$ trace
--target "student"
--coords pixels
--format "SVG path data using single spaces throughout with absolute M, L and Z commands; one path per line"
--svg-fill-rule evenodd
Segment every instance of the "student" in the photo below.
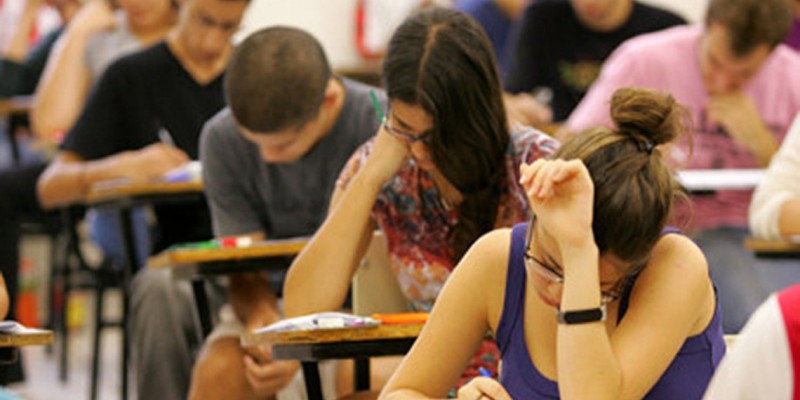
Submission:
M 722 361 L 712 380 L 703 399 L 709 400 L 765 399 L 780 400 L 797 399 L 800 395 L 800 387 L 797 383 L 800 369 L 800 285 L 794 285 L 770 296 L 753 314 L 743 329 L 735 338 L 732 348 Z
M 223 75 L 232 50 L 231 38 L 238 28 L 248 0 L 186 0 L 181 3 L 177 23 L 165 41 L 147 49 L 122 58 L 111 65 L 93 89 L 84 110 L 62 144 L 61 150 L 38 181 L 39 198 L 44 207 L 54 207 L 80 201 L 92 184 L 109 179 L 124 178 L 139 181 L 155 178 L 197 156 L 199 137 L 203 124 L 224 106 L 223 89 Z M 208 239 L 211 235 L 210 220 L 205 202 L 154 206 L 159 232 L 154 247 L 155 252 L 175 243 Z M 153 348 L 132 346 L 136 355 L 138 374 L 138 394 L 144 398 L 167 398 L 157 378 L 148 375 L 149 365 L 145 363 L 157 354 L 148 356 Z M 166 129 L 176 146 L 160 143 L 158 131 Z M 163 363 L 178 361 L 159 359 Z
M 352 153 L 378 129 L 379 122 L 370 97 L 370 88 L 362 84 L 333 76 L 322 46 L 307 33 L 293 28 L 272 27 L 254 33 L 238 46 L 232 57 L 225 77 L 225 95 L 228 106 L 205 124 L 201 140 L 204 183 L 216 236 L 247 235 L 257 238 L 279 239 L 313 234 L 324 218 L 338 172 Z M 230 303 L 221 314 L 221 322 L 207 340 L 194 371 L 189 397 L 193 399 L 212 398 L 246 398 L 277 395 L 284 400 L 305 391 L 295 362 L 271 362 L 264 351 L 241 348 L 238 336 L 243 330 L 267 325 L 279 317 L 274 295 L 267 281 L 259 275 L 231 275 L 229 290 L 211 290 L 213 303 L 223 303 L 230 293 Z M 196 334 L 192 317 L 195 313 L 188 282 L 174 282 L 167 271 L 145 270 L 134 281 L 132 289 L 132 324 L 134 341 L 140 347 L 149 348 L 145 378 L 157 384 L 161 391 L 148 392 L 161 399 L 186 398 L 193 357 L 191 349 Z M 163 336 L 163 326 L 176 327 L 170 336 Z
M 32 114 L 32 127 L 39 135 L 57 143 L 74 124 L 83 108 L 90 87 L 113 61 L 124 55 L 129 54 L 161 41 L 175 23 L 176 9 L 174 0 L 119 0 L 115 3 L 121 8 L 115 12 L 109 0 L 90 0 L 76 17 L 75 24 L 68 28 L 55 47 L 53 57 L 49 60 L 41 83 L 37 89 Z
M 791 16 L 787 0 L 710 0 L 704 26 L 678 27 L 632 39 L 618 48 L 605 64 L 601 75 L 568 120 L 565 130 L 575 132 L 610 123 L 603 111 L 612 93 L 619 87 L 633 86 L 648 87 L 673 93 L 677 101 L 688 108 L 695 133 L 690 141 L 679 142 L 670 153 L 674 164 L 687 169 L 718 169 L 766 167 L 800 107 L 800 55 L 781 44 L 789 28 Z M 747 210 L 751 195 L 750 191 L 722 191 L 694 197 L 691 206 L 678 209 L 677 218 L 685 220 L 691 218 L 691 233 L 708 259 L 715 282 L 719 289 L 726 333 L 737 333 L 750 314 L 768 295 L 753 267 L 755 257 L 741 245 L 747 233 Z
M 38 0 L 27 0 L 22 14 L 11 40 L 5 48 L 0 59 L 0 97 L 33 94 L 54 44 L 63 32 L 66 26 L 81 7 L 81 3 L 77 0 L 62 0 L 51 1 L 62 21 L 62 26 L 42 36 L 34 46 L 30 47 L 30 31 L 35 22 L 37 16 L 45 2 Z
M 529 223 L 488 233 L 471 248 L 443 289 L 420 337 L 380 396 L 387 399 L 440 397 L 447 392 L 487 329 L 494 333 L 502 353 L 503 369 L 498 381 L 480 376 L 459 390 L 458 398 L 521 399 L 556 398 L 700 398 L 725 350 L 715 293 L 702 252 L 687 238 L 665 226 L 673 200 L 680 190 L 662 156 L 661 146 L 672 142 L 681 132 L 681 107 L 668 95 L 640 89 L 622 89 L 611 99 L 611 115 L 619 130 L 598 128 L 565 142 L 551 160 L 541 160 L 522 167 L 520 182 L 524 185 L 534 214 Z
M 329 214 L 322 226 L 292 264 L 284 286 L 285 314 L 290 317 L 322 311 L 337 310 L 343 305 L 352 278 L 376 227 L 380 227 L 387 238 L 390 261 L 405 295 L 415 310 L 428 311 L 453 268 L 475 238 L 495 227 L 509 226 L 528 218 L 528 204 L 518 180 L 518 165 L 551 155 L 558 143 L 542 133 L 519 125 L 509 129 L 503 108 L 498 74 L 488 38 L 477 23 L 463 13 L 449 9 L 433 8 L 411 15 L 395 32 L 390 42 L 382 73 L 390 105 L 382 126 L 375 138 L 357 151 L 342 171 L 332 198 Z M 496 371 L 496 346 L 488 339 L 481 347 L 469 374 L 477 374 L 478 363 Z M 381 381 L 375 380 L 373 387 L 381 387 Z
M 4 320 L 8 314 L 10 304 L 9 297 L 6 285 L 2 272 L 0 272 L 0 321 Z
M 513 28 L 522 15 L 525 9 L 532 0 L 457 0 L 454 7 L 476 19 L 487 33 L 493 48 L 501 75 L 505 75 L 508 65 L 509 51 L 507 50 Z
M 516 94 L 506 105 L 513 110 L 530 104 L 532 91 L 544 91 L 550 93 L 554 121 L 563 122 L 583 97 L 599 74 L 603 63 L 613 50 L 626 40 L 641 34 L 660 30 L 685 23 L 684 19 L 671 12 L 631 0 L 570 1 L 556 0 L 538 0 L 524 12 L 510 47 L 510 70 L 505 80 L 505 87 L 508 92 Z
M 765 176 L 754 193 L 749 210 L 749 223 L 752 233 L 758 237 L 774 240 L 800 235 L 800 114 L 798 114 L 784 140 L 779 151 L 772 160 Z

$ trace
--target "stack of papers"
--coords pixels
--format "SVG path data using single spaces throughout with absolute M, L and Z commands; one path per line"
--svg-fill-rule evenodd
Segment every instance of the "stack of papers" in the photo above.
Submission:
M 42 332 L 42 330 L 34 328 L 29 328 L 15 321 L 11 320 L 7 320 L 3 321 L 0 321 L 0 334 L 21 334 Z
M 360 316 L 338 312 L 324 312 L 282 320 L 267 326 L 255 330 L 254 333 L 296 331 L 309 330 L 332 329 L 367 327 L 372 327 L 380 325 L 380 321 L 369 317 Z

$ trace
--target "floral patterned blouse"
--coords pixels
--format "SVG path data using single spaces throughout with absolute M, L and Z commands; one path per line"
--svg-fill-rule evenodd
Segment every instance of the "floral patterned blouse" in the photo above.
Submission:
M 412 157 L 387 183 L 379 193 L 372 210 L 372 216 L 387 238 L 390 264 L 407 299 L 415 310 L 430 311 L 437 296 L 455 266 L 448 237 L 459 221 L 458 207 L 449 208 L 443 203 L 438 190 L 430 174 L 417 166 Z M 507 181 L 502 191 L 494 228 L 510 227 L 529 218 L 529 209 L 526 195 L 519 181 L 519 166 L 549 156 L 558 148 L 558 142 L 545 134 L 529 127 L 517 125 L 512 129 L 511 136 L 505 159 Z M 360 147 L 353 155 L 343 169 L 337 183 L 337 188 L 344 189 L 352 178 L 365 163 L 374 146 L 374 138 Z M 496 348 L 493 343 L 488 347 L 482 345 L 483 363 L 492 371 L 496 371 Z

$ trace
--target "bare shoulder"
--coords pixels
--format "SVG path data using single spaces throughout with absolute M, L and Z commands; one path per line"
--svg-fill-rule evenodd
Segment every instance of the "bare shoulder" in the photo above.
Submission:
M 465 282 L 465 289 L 468 293 L 472 293 L 474 297 L 481 297 L 481 301 L 486 308 L 486 316 L 488 324 L 493 328 L 497 325 L 501 314 L 504 300 L 511 240 L 511 229 L 504 228 L 491 231 L 485 234 L 474 243 L 457 267 L 455 275 L 460 275 L 457 279 Z

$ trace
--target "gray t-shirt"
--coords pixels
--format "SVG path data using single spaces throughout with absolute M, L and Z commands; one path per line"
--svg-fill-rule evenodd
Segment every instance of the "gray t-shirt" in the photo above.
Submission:
M 123 56 L 142 49 L 142 45 L 130 29 L 125 13 L 120 11 L 116 13 L 118 22 L 117 26 L 111 30 L 97 33 L 91 36 L 87 43 L 85 53 L 85 62 L 91 74 L 93 82 L 98 80 L 107 67 L 114 61 Z
M 371 87 L 351 80 L 342 79 L 346 92 L 345 101 L 338 118 L 331 131 L 326 135 L 303 157 L 292 163 L 279 164 L 266 162 L 260 157 L 259 149 L 242 135 L 229 108 L 225 108 L 207 122 L 201 136 L 200 152 L 205 190 L 211 211 L 214 234 L 218 237 L 263 232 L 272 239 L 312 235 L 324 220 L 332 192 L 341 169 L 354 151 L 377 132 L 379 121 L 370 98 Z M 386 104 L 384 91 L 375 89 L 382 103 Z

